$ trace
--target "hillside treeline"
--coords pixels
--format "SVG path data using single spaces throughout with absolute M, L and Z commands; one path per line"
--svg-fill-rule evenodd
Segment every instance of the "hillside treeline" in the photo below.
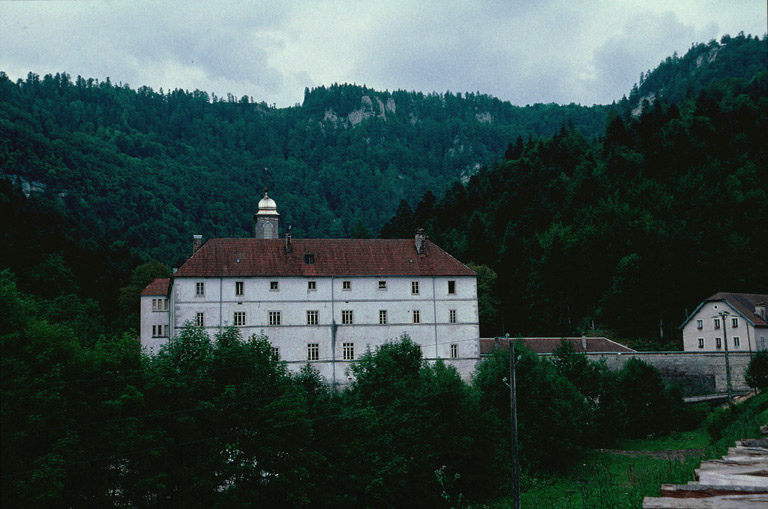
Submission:
M 235 327 L 210 338 L 204 330 L 188 326 L 155 357 L 144 356 L 131 335 L 83 337 L 75 324 L 45 314 L 46 303 L 20 292 L 10 271 L 0 271 L 0 363 L 2 463 L 2 503 L 4 507 L 213 507 L 252 506 L 267 507 L 455 507 L 469 500 L 480 501 L 501 493 L 510 482 L 510 423 L 507 351 L 497 350 L 479 366 L 472 385 L 461 380 L 453 366 L 423 363 L 419 346 L 406 337 L 367 352 L 349 368 L 355 381 L 336 393 L 308 366 L 298 373 L 289 373 L 265 337 L 242 338 Z M 517 377 L 521 460 L 528 475 L 572 466 L 586 447 L 610 444 L 622 436 L 642 437 L 690 427 L 700 418 L 697 412 L 683 407 L 679 391 L 665 387 L 657 370 L 633 359 L 616 374 L 563 346 L 552 363 L 524 349 L 518 351 Z
M 722 81 L 676 103 L 660 100 L 645 103 L 639 116 L 611 112 L 604 135 L 594 144 L 569 124 L 551 137 L 515 141 L 508 147 L 503 160 L 473 176 L 466 185 L 454 182 L 440 199 L 426 192 L 414 210 L 404 201 L 382 231 L 383 236 L 398 237 L 423 224 L 433 240 L 460 259 L 491 268 L 482 272 L 481 284 L 493 297 L 481 303 L 481 334 L 580 334 L 595 326 L 624 338 L 658 339 L 638 346 L 680 348 L 678 327 L 701 300 L 718 291 L 763 293 L 768 279 L 768 143 L 768 74 L 763 72 L 750 79 Z
M 403 198 L 413 200 L 430 189 L 440 194 L 449 183 L 496 159 L 513 136 L 547 136 L 568 120 L 596 136 L 604 122 L 606 107 L 539 105 L 521 108 L 481 94 L 424 94 L 413 92 L 379 92 L 355 85 L 337 85 L 308 90 L 304 105 L 279 110 L 247 98 L 221 98 L 199 91 L 157 91 L 61 74 L 41 76 L 32 74 L 16 83 L 0 72 L 0 175 L 59 199 L 66 210 L 81 216 L 91 228 L 116 242 L 124 242 L 140 256 L 175 263 L 184 257 L 191 234 L 213 237 L 252 235 L 252 219 L 265 186 L 271 188 L 279 206 L 283 227 L 292 225 L 294 235 L 309 237 L 346 237 L 354 225 L 376 232 Z

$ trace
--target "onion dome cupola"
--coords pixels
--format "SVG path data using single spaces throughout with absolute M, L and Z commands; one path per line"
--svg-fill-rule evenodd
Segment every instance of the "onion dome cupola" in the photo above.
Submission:
M 268 196 L 267 188 L 265 190 L 264 197 L 259 201 L 257 213 L 254 215 L 255 225 L 255 238 L 272 239 L 278 238 L 278 227 L 279 215 L 275 201 Z

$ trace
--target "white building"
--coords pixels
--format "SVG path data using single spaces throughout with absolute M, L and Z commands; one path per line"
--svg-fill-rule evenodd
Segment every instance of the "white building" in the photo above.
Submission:
M 185 323 L 191 322 L 203 327 L 212 336 L 228 325 L 240 326 L 243 337 L 264 333 L 291 369 L 297 370 L 309 361 L 330 382 L 347 382 L 347 366 L 364 352 L 406 333 L 421 347 L 425 360 L 443 359 L 454 365 L 465 378 L 469 376 L 479 358 L 479 333 L 476 274 L 418 232 L 414 239 L 378 240 L 277 238 L 277 212 L 275 204 L 265 193 L 255 217 L 256 238 L 232 238 L 212 239 L 205 243 L 197 235 L 193 240 L 193 254 L 170 279 L 156 279 L 141 294 L 141 344 L 152 352 L 173 337 Z
M 766 302 L 768 302 L 768 294 L 746 294 L 721 292 L 713 295 L 700 304 L 682 325 L 684 347 L 684 351 L 698 351 L 702 352 L 723 351 L 727 347 L 729 351 L 742 351 L 749 352 L 768 349 L 768 322 L 766 314 Z

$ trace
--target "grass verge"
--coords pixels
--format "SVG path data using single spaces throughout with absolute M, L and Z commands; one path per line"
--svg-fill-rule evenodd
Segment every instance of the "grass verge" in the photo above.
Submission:
M 547 476 L 527 476 L 522 479 L 521 488 L 522 507 L 543 508 L 590 508 L 599 507 L 622 508 L 640 508 L 644 496 L 660 496 L 660 484 L 684 484 L 693 479 L 694 471 L 703 460 L 724 456 L 736 440 L 760 436 L 759 427 L 768 423 L 768 393 L 763 393 L 740 404 L 731 419 L 725 419 L 720 416 L 717 422 L 721 436 L 717 441 L 712 442 L 704 426 L 690 432 L 674 433 L 664 437 L 620 441 L 618 449 L 602 450 L 592 450 L 585 454 L 580 464 L 566 474 Z M 512 497 L 506 497 L 486 506 L 493 508 L 512 507 Z

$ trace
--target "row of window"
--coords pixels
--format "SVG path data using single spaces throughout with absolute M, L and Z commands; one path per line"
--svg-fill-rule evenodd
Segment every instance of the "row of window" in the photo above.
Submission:
M 268 324 L 271 326 L 277 326 L 282 325 L 281 311 L 268 311 Z M 318 325 L 319 321 L 319 310 L 308 310 L 306 313 L 307 319 L 306 321 L 307 325 Z M 342 310 L 341 315 L 342 325 L 354 325 L 354 316 L 352 310 Z M 242 311 L 236 311 L 233 316 L 233 324 L 236 326 L 245 326 L 246 322 L 246 312 Z M 205 327 L 205 316 L 203 312 L 198 312 L 196 315 L 195 324 L 200 327 Z M 388 314 L 387 310 L 379 310 L 379 324 L 388 324 Z M 417 324 L 421 323 L 420 316 L 420 310 L 413 310 L 411 314 L 412 319 L 412 323 Z M 449 311 L 449 323 L 457 323 L 457 312 L 453 309 Z
M 721 329 L 721 318 L 713 318 L 713 325 L 714 329 Z M 732 328 L 738 328 L 739 324 L 738 317 L 732 317 L 731 320 Z M 703 329 L 703 320 L 699 318 L 696 322 L 697 327 L 698 331 Z
M 319 343 L 308 343 L 307 348 L 307 361 L 320 361 L 320 347 Z M 355 350 L 354 343 L 346 342 L 342 344 L 342 359 L 346 361 L 350 361 L 355 359 Z M 458 358 L 458 344 L 450 344 L 450 358 L 454 359 Z M 277 356 L 279 356 L 279 350 L 277 347 L 273 347 L 273 353 Z
M 152 311 L 168 311 L 168 298 L 152 298 Z
M 740 337 L 733 337 L 732 339 L 733 343 L 733 347 L 737 349 L 740 348 Z M 698 338 L 698 349 L 705 349 L 705 338 Z M 715 349 L 722 349 L 722 338 L 715 338 Z
M 244 281 L 235 281 L 235 296 L 244 296 Z M 205 282 L 196 282 L 196 296 L 205 296 Z M 453 279 L 447 282 L 447 290 L 448 294 L 456 294 L 456 283 Z M 411 292 L 414 296 L 420 294 L 419 281 L 411 281 Z M 346 291 L 350 291 L 352 287 L 351 281 L 347 280 L 342 280 L 342 290 Z M 317 290 L 316 281 L 307 281 L 307 291 Z M 387 290 L 387 280 L 378 280 L 378 290 Z M 279 281 L 270 281 L 270 291 L 279 291 Z

